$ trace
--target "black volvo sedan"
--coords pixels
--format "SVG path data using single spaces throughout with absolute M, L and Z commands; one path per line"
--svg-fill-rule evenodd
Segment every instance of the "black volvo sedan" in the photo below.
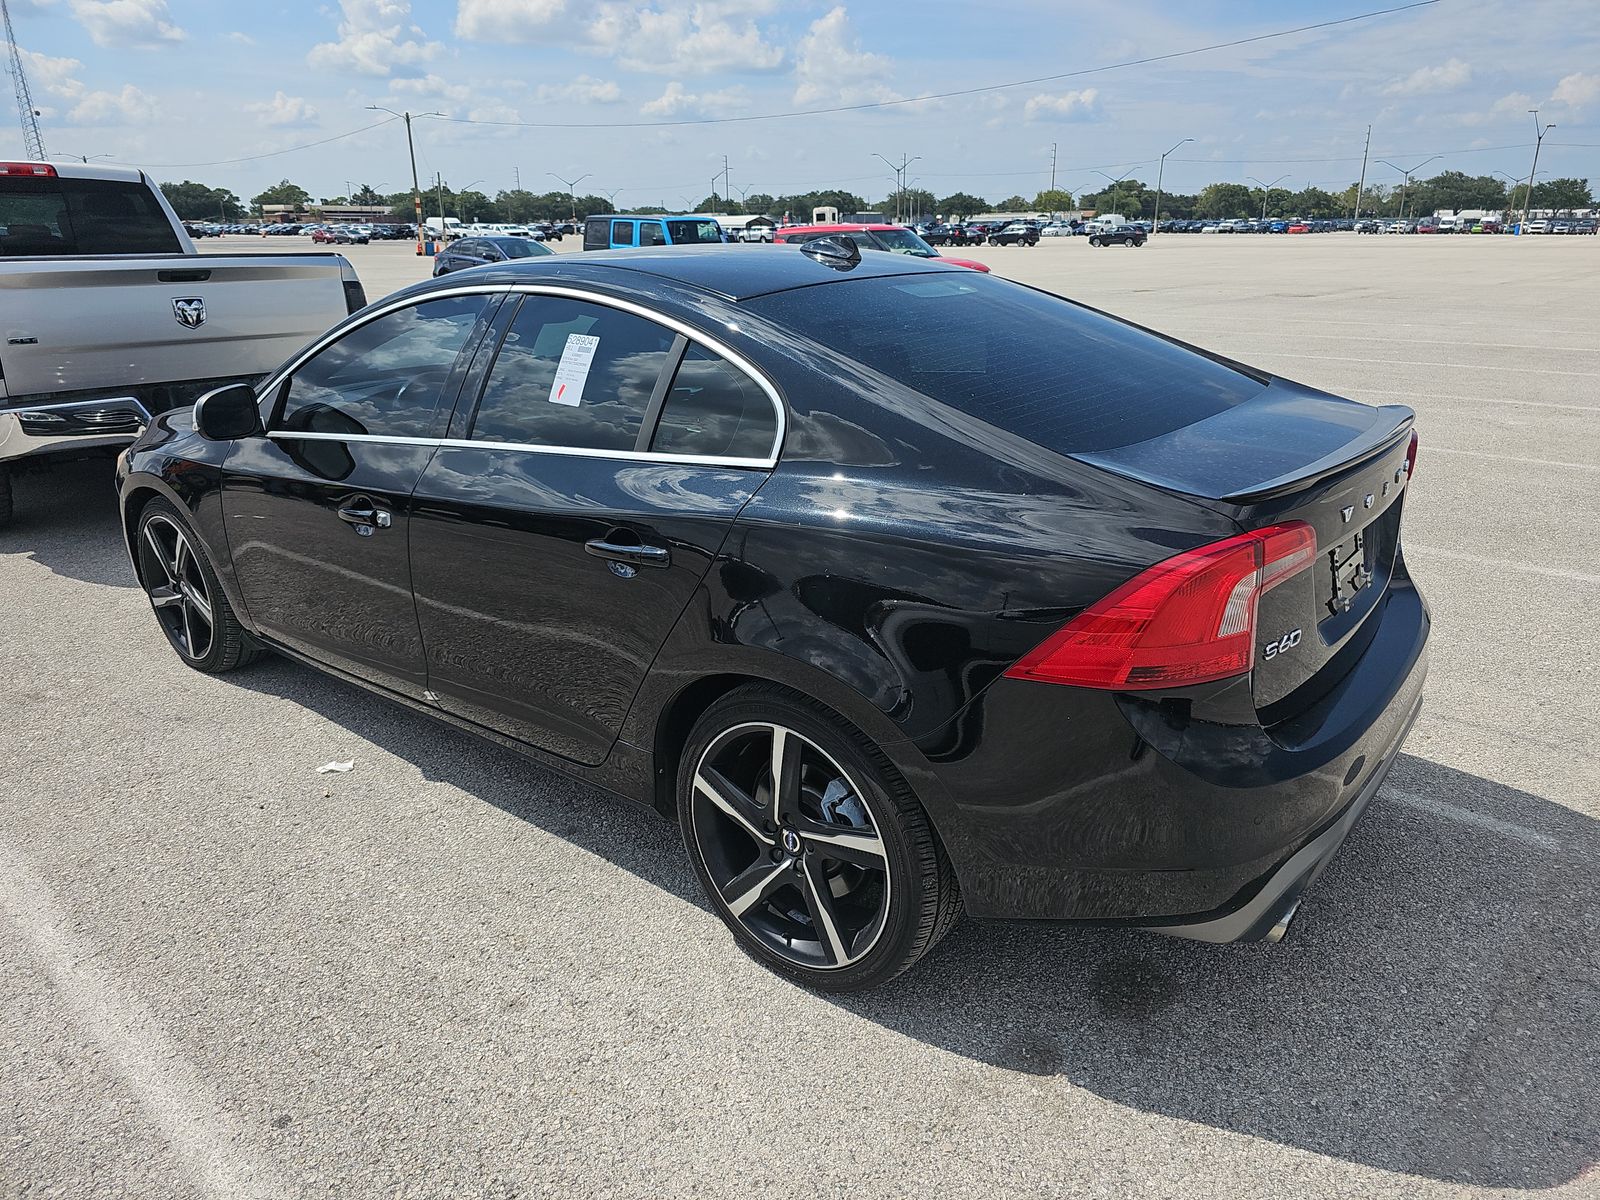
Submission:
M 271 648 L 677 816 L 694 873 L 742 948 L 771 968 L 818 989 L 864 989 L 903 973 L 941 938 L 958 914 L 1130 925 L 1210 941 L 1276 939 L 1383 780 L 1419 710 L 1430 616 L 1401 554 L 1400 524 L 1417 444 L 1409 409 L 1358 405 L 1229 361 L 1045 292 L 931 261 L 817 242 L 804 248 L 704 247 L 539 258 L 416 285 L 357 312 L 252 389 L 234 385 L 159 419 L 124 456 L 118 477 L 128 548 L 161 630 L 186 663 L 208 673 L 240 667 Z

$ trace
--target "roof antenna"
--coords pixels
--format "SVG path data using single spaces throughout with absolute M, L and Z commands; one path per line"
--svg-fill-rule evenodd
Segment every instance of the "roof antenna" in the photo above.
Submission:
M 837 236 L 828 236 L 805 242 L 801 247 L 801 252 L 821 264 L 840 271 L 849 271 L 861 262 L 861 250 L 852 238 Z

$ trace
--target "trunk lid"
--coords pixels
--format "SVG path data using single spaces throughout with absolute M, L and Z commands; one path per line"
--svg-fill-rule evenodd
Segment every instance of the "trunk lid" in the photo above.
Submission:
M 1403 406 L 1370 407 L 1276 379 L 1258 397 L 1176 431 L 1133 445 L 1073 457 L 1113 472 L 1191 497 L 1232 517 L 1245 531 L 1291 521 L 1305 521 L 1316 532 L 1317 552 L 1312 564 L 1267 592 L 1259 601 L 1253 698 L 1263 724 L 1273 724 L 1310 706 L 1343 677 L 1366 648 L 1397 564 L 1413 413 Z

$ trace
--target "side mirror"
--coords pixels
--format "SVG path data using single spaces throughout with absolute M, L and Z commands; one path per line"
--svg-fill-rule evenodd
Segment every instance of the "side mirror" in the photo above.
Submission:
M 229 441 L 264 433 L 255 390 L 247 384 L 234 384 L 215 389 L 204 394 L 195 403 L 193 413 L 194 428 L 204 438 L 215 441 Z

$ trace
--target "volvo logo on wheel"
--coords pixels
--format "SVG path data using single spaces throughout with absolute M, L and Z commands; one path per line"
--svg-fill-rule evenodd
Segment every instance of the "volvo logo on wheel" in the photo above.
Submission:
M 797 855 L 801 848 L 801 842 L 797 833 L 791 829 L 785 829 L 782 834 L 782 844 L 785 851 L 791 855 Z
M 204 298 L 174 298 L 172 303 L 175 317 L 179 324 L 192 329 L 198 328 L 206 322 L 206 315 Z

